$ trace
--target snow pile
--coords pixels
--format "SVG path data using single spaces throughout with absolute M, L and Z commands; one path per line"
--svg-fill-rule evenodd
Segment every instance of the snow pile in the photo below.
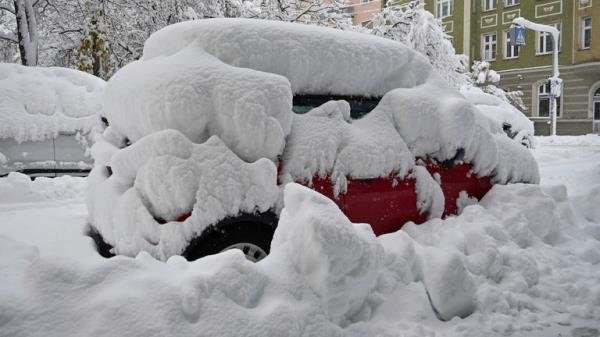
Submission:
M 178 131 L 164 130 L 145 137 L 128 147 L 117 152 L 109 146 L 100 144 L 105 149 L 93 148 L 100 157 L 109 155 L 113 151 L 111 162 L 113 174 L 109 176 L 104 166 L 96 166 L 90 175 L 91 179 L 88 206 L 94 226 L 101 232 L 105 240 L 115 245 L 115 254 L 135 255 L 141 250 L 145 250 L 157 258 L 164 260 L 173 255 L 181 254 L 191 239 L 201 234 L 205 228 L 232 214 L 265 212 L 275 205 L 279 197 L 276 168 L 273 162 L 264 158 L 252 163 L 245 162 L 228 149 L 218 137 L 213 137 L 201 144 L 194 144 Z M 176 218 L 189 212 L 193 215 L 184 222 L 175 222 Z M 166 220 L 167 224 L 160 224 L 159 219 Z
M 492 128 L 493 133 L 501 133 L 505 124 L 510 125 L 509 133 L 511 138 L 520 143 L 524 141 L 533 141 L 534 129 L 533 122 L 526 117 L 523 113 L 510 104 L 504 101 L 498 97 L 484 92 L 480 89 L 475 87 L 465 87 L 461 90 L 461 94 L 478 109 L 481 114 L 492 121 Z
M 30 141 L 40 141 L 54 137 L 60 132 L 74 133 L 79 132 L 86 134 L 101 124 L 99 115 L 102 110 L 102 96 L 105 82 L 91 75 L 70 69 L 54 67 L 49 68 L 31 67 L 2 63 L 0 67 L 0 138 L 13 138 L 19 142 Z
M 497 130 L 492 123 L 487 120 L 458 92 L 445 86 L 438 78 L 433 78 L 425 84 L 412 88 L 401 88 L 391 91 L 383 97 L 380 103 L 369 115 L 386 115 L 415 157 L 432 159 L 438 161 L 451 161 L 473 163 L 473 172 L 480 176 L 492 176 L 495 182 L 504 184 L 521 182 L 534 183 L 539 182 L 539 174 L 536 161 L 529 151 Z
M 552 146 L 550 145 L 563 146 L 596 146 L 600 145 L 600 135 L 596 134 L 589 134 L 582 136 L 562 136 L 558 137 L 546 136 L 540 136 L 536 137 L 536 141 L 541 145 Z
M 285 208 L 282 212 L 278 228 L 271 244 L 272 259 L 284 259 L 290 262 L 304 283 L 308 285 L 322 303 L 330 320 L 343 326 L 360 319 L 368 319 L 372 311 L 372 306 L 380 301 L 372 294 L 377 285 L 377 277 L 383 261 L 383 249 L 377 242 L 371 227 L 367 224 L 354 225 L 342 214 L 333 201 L 318 193 L 296 184 L 287 184 L 285 191 Z
M 347 186 L 346 177 L 357 178 L 371 178 L 395 174 L 402 178 L 407 176 L 412 170 L 414 166 L 414 156 L 409 151 L 405 143 L 387 117 L 372 113 L 359 120 L 350 121 L 350 107 L 346 101 L 331 101 L 302 115 L 294 116 L 292 127 L 283 156 L 283 175 L 290 175 L 284 181 L 297 181 L 310 182 L 314 176 L 325 177 L 330 176 L 335 183 L 337 192 L 344 192 Z
M 38 177 L 33 182 L 29 176 L 15 172 L 10 172 L 6 178 L 0 178 L 0 204 L 6 204 L 26 202 L 33 202 L 49 200 L 82 200 L 87 190 L 87 181 L 79 177 L 64 176 L 53 178 Z
M 340 95 L 374 97 L 380 97 L 394 88 L 412 87 L 423 83 L 433 73 L 427 59 L 400 43 L 390 40 L 359 33 L 315 26 L 263 20 L 239 19 L 214 19 L 187 22 L 169 26 L 153 34 L 145 43 L 143 62 L 148 62 L 155 58 L 173 56 L 186 50 L 198 47 L 225 63 L 234 67 L 252 69 L 263 72 L 281 75 L 289 80 L 293 93 L 314 94 L 334 93 Z
M 600 242 L 592 237 L 583 237 L 579 225 L 573 225 L 564 188 L 543 189 L 534 185 L 495 186 L 479 205 L 467 206 L 461 215 L 444 220 L 434 219 L 420 226 L 408 225 L 403 230 L 376 238 L 366 224 L 351 224 L 332 201 L 302 186 L 288 183 L 285 190 L 285 204 L 269 257 L 255 264 L 246 260 L 240 251 L 233 250 L 189 263 L 177 255 L 162 263 L 143 252 L 133 258 L 120 256 L 105 260 L 94 254 L 92 241 L 78 233 L 71 244 L 80 247 L 81 253 L 60 255 L 60 251 L 50 247 L 44 250 L 0 236 L 0 310 L 3 314 L 3 332 L 12 336 L 130 335 L 135 336 L 172 334 L 191 335 L 200 331 L 209 336 L 237 336 L 242 331 L 249 336 L 363 336 L 368 335 L 401 336 L 445 335 L 450 336 L 511 335 L 544 335 L 545 330 L 579 326 L 580 322 L 597 322 L 600 318 L 600 258 Z

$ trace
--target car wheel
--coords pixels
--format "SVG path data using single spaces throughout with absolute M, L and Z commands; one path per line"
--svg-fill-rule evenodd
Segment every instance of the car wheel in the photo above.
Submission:
M 234 222 L 230 223 L 223 223 L 209 228 L 199 237 L 191 241 L 189 246 L 182 255 L 190 261 L 209 255 L 215 254 L 232 249 L 238 249 L 242 251 L 248 260 L 255 262 L 259 261 L 268 255 L 275 228 L 270 223 L 252 222 Z

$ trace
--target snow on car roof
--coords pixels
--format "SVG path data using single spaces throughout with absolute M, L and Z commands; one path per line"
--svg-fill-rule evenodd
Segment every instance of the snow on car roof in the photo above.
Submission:
M 101 125 L 99 115 L 102 110 L 102 96 L 105 84 L 103 80 L 91 75 L 76 70 L 54 67 L 47 68 L 37 67 L 27 67 L 16 64 L 2 63 L 0 67 L 0 138 L 13 138 L 19 142 L 28 141 L 39 141 L 54 137 L 60 132 L 74 132 L 79 131 L 86 133 L 95 127 Z
M 167 27 L 153 34 L 145 44 L 143 60 L 148 60 L 162 56 L 169 56 L 179 52 L 191 45 L 196 45 L 223 62 L 232 66 L 252 69 L 282 75 L 289 80 L 294 94 L 328 94 L 370 96 L 381 96 L 395 88 L 412 87 L 422 84 L 426 81 L 432 69 L 425 57 L 401 43 L 394 41 L 366 34 L 310 25 L 298 24 L 275 21 L 244 19 L 208 19 L 191 21 Z

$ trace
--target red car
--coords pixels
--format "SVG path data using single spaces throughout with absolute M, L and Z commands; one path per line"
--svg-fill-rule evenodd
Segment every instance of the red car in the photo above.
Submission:
M 90 232 L 102 255 L 122 254 L 133 256 L 143 250 L 163 261 L 179 253 L 190 260 L 238 247 L 253 261 L 267 256 L 282 205 L 281 186 L 291 182 L 299 182 L 331 198 L 352 222 L 370 223 L 376 235 L 397 231 L 408 221 L 420 223 L 427 219 L 456 213 L 460 194 L 479 199 L 497 182 L 538 182 L 537 165 L 528 150 L 507 136 L 454 89 L 437 76 L 425 58 L 397 42 L 362 34 L 297 24 L 249 20 L 214 19 L 177 24 L 157 32 L 146 42 L 143 58 L 119 70 L 107 83 L 104 113 L 110 125 L 92 150 L 96 163 L 90 177 Z

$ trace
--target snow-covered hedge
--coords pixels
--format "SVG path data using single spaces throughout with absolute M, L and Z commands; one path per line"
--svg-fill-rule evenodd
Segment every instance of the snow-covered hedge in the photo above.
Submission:
M 0 138 L 13 138 L 19 142 L 28 141 L 39 141 L 54 137 L 60 132 L 74 132 L 89 133 L 92 129 L 101 125 L 100 116 L 102 109 L 102 98 L 105 82 L 97 77 L 72 69 L 53 67 L 49 68 L 35 67 L 27 67 L 15 64 L 1 63 L 0 68 Z
M 424 57 L 400 43 L 368 35 L 297 24 L 238 19 L 216 19 L 188 22 L 170 26 L 156 33 L 147 41 L 143 58 L 119 70 L 106 86 L 105 111 L 111 125 L 92 151 L 97 165 L 93 172 L 89 204 L 92 223 L 118 253 L 134 255 L 143 248 L 162 260 L 181 252 L 189 240 L 220 219 L 244 212 L 263 211 L 281 204 L 281 200 L 274 191 L 278 190 L 275 161 L 281 158 L 282 180 L 310 182 L 313 176 L 330 177 L 337 193 L 345 192 L 347 178 L 372 178 L 393 175 L 401 179 L 416 178 L 420 210 L 434 217 L 441 215 L 443 198 L 439 187 L 427 172 L 416 168 L 419 158 L 440 161 L 454 159 L 473 163 L 473 174 L 492 177 L 498 183 L 539 181 L 537 164 L 527 149 L 507 137 L 501 129 L 437 75 Z M 364 118 L 352 120 L 347 102 L 329 102 L 301 116 L 292 113 L 292 97 L 296 94 L 317 94 L 383 96 L 379 105 Z M 192 209 L 192 216 L 182 223 L 172 221 L 160 226 L 154 216 L 169 221 Z M 105 166 L 112 166 L 112 174 L 109 178 Z M 128 140 L 134 144 L 123 149 Z

